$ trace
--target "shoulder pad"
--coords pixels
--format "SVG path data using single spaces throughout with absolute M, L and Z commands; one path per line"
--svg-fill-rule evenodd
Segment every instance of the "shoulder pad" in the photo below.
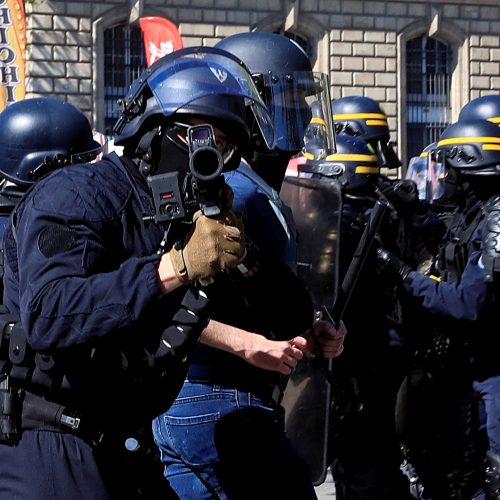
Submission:
M 111 161 L 104 159 L 93 164 L 82 164 L 69 166 L 56 171 L 35 184 L 30 197 L 34 208 L 47 213 L 57 210 L 56 215 L 62 217 L 79 218 L 98 221 L 109 220 L 116 217 L 117 212 L 123 208 L 130 196 L 132 188 L 127 174 L 123 168 Z

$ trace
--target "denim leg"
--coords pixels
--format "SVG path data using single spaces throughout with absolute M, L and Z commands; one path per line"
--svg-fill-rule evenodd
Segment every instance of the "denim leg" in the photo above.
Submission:
M 257 398 L 249 393 L 215 385 L 186 381 L 174 404 L 167 412 L 156 419 L 153 424 L 153 432 L 165 466 L 165 476 L 181 499 L 225 499 L 229 498 L 248 499 L 272 499 L 281 498 L 307 500 L 316 498 L 307 467 L 295 453 L 284 433 L 284 420 L 282 414 L 265 405 Z

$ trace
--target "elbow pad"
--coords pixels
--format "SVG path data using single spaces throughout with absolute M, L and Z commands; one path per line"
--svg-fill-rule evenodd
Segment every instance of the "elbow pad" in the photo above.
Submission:
M 495 275 L 500 272 L 500 197 L 496 196 L 488 201 L 484 208 L 485 220 L 482 237 L 483 254 L 482 256 L 485 272 L 485 280 L 493 283 Z

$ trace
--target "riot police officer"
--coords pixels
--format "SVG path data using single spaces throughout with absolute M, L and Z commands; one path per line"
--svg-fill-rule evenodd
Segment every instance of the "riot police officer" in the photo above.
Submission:
M 292 213 L 279 196 L 289 159 L 303 149 L 305 132 L 311 121 L 314 107 L 315 119 L 327 125 L 330 114 L 328 81 L 325 74 L 313 72 L 310 60 L 305 52 L 297 43 L 286 36 L 268 32 L 251 32 L 232 35 L 221 40 L 216 46 L 232 53 L 242 60 L 248 67 L 266 104 L 271 111 L 277 138 L 274 148 L 268 148 L 260 137 L 259 131 L 253 127 L 252 141 L 243 153 L 244 160 L 238 169 L 226 175 L 227 181 L 235 193 L 235 207 L 244 214 L 247 233 L 263 249 L 277 253 L 295 270 L 296 264 L 296 231 Z M 326 126 L 323 146 L 326 151 L 333 148 L 333 129 Z
M 419 273 L 383 249 L 378 252 L 381 268 L 399 282 L 407 311 L 413 312 L 410 320 L 405 324 L 409 342 L 414 346 L 412 368 L 400 394 L 398 417 L 404 444 L 424 486 L 424 494 L 432 499 L 471 498 L 478 492 L 486 450 L 490 464 L 486 473 L 485 498 L 499 498 L 498 458 L 500 438 L 497 428 L 500 372 L 497 365 L 498 337 L 492 328 L 496 321 L 497 309 L 498 229 L 499 157 L 500 128 L 487 120 L 461 120 L 446 128 L 437 142 L 437 155 L 444 164 L 447 178 L 452 171 L 457 211 L 446 220 L 446 236 L 434 265 L 426 274 Z
M 372 147 L 379 160 L 379 164 L 380 168 L 396 169 L 401 166 L 401 162 L 397 156 L 391 143 L 387 116 L 377 101 L 367 96 L 346 96 L 332 101 L 332 111 L 336 134 L 339 135 L 344 134 L 362 138 Z
M 187 147 L 208 148 L 214 171 L 195 171 L 200 181 L 239 164 L 239 147 L 248 139 L 245 100 L 254 102 L 255 118 L 260 124 L 264 139 L 273 144 L 271 120 L 245 68 L 229 54 L 215 49 L 191 48 L 165 57 L 136 80 L 121 104 L 123 110 L 114 130 L 125 146 L 123 158 L 111 153 L 98 162 L 65 166 L 81 150 L 45 151 L 35 156 L 29 147 L 9 150 L 9 141 L 1 144 L 2 173 L 20 183 L 36 182 L 18 206 L 5 235 L 5 303 L 21 325 L 4 329 L 7 335 L 2 392 L 1 495 L 28 498 L 115 498 L 158 497 L 146 484 L 141 484 L 143 469 L 135 470 L 135 461 L 119 460 L 124 445 L 138 453 L 152 453 L 141 444 L 141 430 L 150 426 L 151 419 L 172 403 L 185 376 L 189 352 L 208 320 L 208 297 L 199 287 L 224 270 L 238 266 L 245 253 L 243 228 L 239 219 L 230 209 L 230 193 L 222 181 L 215 184 L 212 198 L 186 162 L 189 157 L 177 153 Z M 66 123 L 61 119 L 38 131 L 52 144 Z
M 10 215 L 21 198 L 35 179 L 46 172 L 38 172 L 34 178 L 27 181 L 20 179 L 28 170 L 30 161 L 24 158 L 24 150 L 29 152 L 34 165 L 38 159 L 41 165 L 46 156 L 51 157 L 58 155 L 61 164 L 67 164 L 95 159 L 102 147 L 93 139 L 90 125 L 84 114 L 76 107 L 68 103 L 52 98 L 43 97 L 23 100 L 13 103 L 1 116 L 1 126 L 0 134 L 4 147 L 3 151 L 5 155 L 3 161 L 4 167 L 0 167 L 3 176 L 0 182 L 0 242 L 2 255 L 0 276 L 3 277 L 3 234 Z M 60 124 L 58 134 L 48 141 L 47 136 L 54 122 Z
M 350 333 L 346 336 L 344 354 L 332 362 L 332 416 L 329 441 L 329 458 L 336 487 L 336 494 L 339 499 L 398 499 L 410 498 L 408 483 L 400 470 L 402 457 L 394 424 L 394 411 L 397 391 L 404 377 L 405 357 L 404 348 L 388 317 L 390 310 L 384 283 L 375 271 L 375 252 L 367 246 L 362 257 L 356 251 L 375 204 L 379 198 L 380 169 L 377 156 L 363 138 L 341 133 L 336 138 L 337 151 L 322 161 L 308 159 L 304 166 L 299 167 L 301 173 L 320 179 L 337 178 L 341 186 L 342 202 L 339 254 L 340 266 L 340 279 L 344 278 L 355 254 L 364 261 L 343 316 Z M 307 149 L 306 155 L 316 157 L 316 151 Z M 388 216 L 380 224 L 388 225 Z M 358 309 L 363 303 L 363 315 Z
M 228 36 L 215 47 L 232 53 L 248 66 L 262 95 L 269 96 L 273 85 L 278 96 L 290 94 L 291 101 L 265 101 L 273 112 L 280 104 L 290 110 L 288 114 L 272 113 L 279 140 L 275 146 L 266 145 L 259 130 L 249 123 L 253 139 L 243 152 L 244 160 L 238 169 L 224 174 L 234 193 L 234 207 L 242 212 L 247 238 L 251 241 L 254 264 L 250 273 L 227 280 L 218 277 L 208 291 L 224 298 L 215 301 L 216 310 L 211 315 L 212 320 L 201 336 L 202 342 L 218 349 L 197 345 L 184 385 L 174 405 L 154 422 L 155 438 L 161 450 L 167 479 L 180 498 L 241 498 L 314 498 L 314 491 L 307 469 L 285 436 L 283 410 L 280 403 L 287 377 L 305 352 L 313 349 L 312 336 L 307 340 L 302 336 L 313 324 L 310 296 L 290 269 L 295 266 L 293 224 L 277 194 L 292 148 L 300 149 L 303 139 L 291 131 L 304 130 L 309 114 L 305 104 L 296 103 L 304 72 L 309 84 L 314 82 L 310 64 L 301 48 L 283 35 L 253 32 Z M 338 355 L 340 350 L 328 348 L 328 343 L 341 341 L 342 329 L 338 333 L 324 322 L 316 326 L 315 333 L 326 356 Z M 231 337 L 237 345 L 223 351 L 209 338 Z M 281 66 L 288 57 L 289 63 L 286 74 Z M 273 66 L 280 56 L 280 65 Z

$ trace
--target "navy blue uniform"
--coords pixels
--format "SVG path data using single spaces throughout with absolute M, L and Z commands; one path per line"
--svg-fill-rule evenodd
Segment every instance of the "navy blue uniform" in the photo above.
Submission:
M 126 436 L 171 404 L 184 377 L 184 363 L 175 364 L 162 381 L 147 369 L 148 360 L 158 347 L 161 332 L 168 326 L 186 291 L 182 288 L 165 297 L 161 292 L 156 268 L 160 259 L 158 251 L 165 230 L 147 219 L 152 213 L 152 202 L 143 179 L 136 173 L 127 171 L 118 157 L 112 153 L 98 163 L 77 165 L 58 170 L 36 183 L 17 207 L 14 227 L 7 227 L 5 238 L 5 303 L 11 312 L 21 318 L 28 342 L 34 350 L 52 355 L 55 362 L 54 378 L 59 381 L 53 390 L 30 386 L 28 390 L 79 414 L 84 433 L 68 433 L 23 422 L 24 429 L 19 446 L 0 445 L 0 460 L 3 464 L 0 491 L 1 498 L 104 498 L 133 498 L 133 475 L 144 472 L 117 460 L 117 447 L 123 448 L 122 433 Z M 98 435 L 103 439 L 95 450 L 89 446 Z
M 398 390 L 405 375 L 406 363 L 406 352 L 390 318 L 393 312 L 394 296 L 387 297 L 392 291 L 376 272 L 374 251 L 369 251 L 343 317 L 349 331 L 342 356 L 333 360 L 333 412 L 329 446 L 333 461 L 332 468 L 337 494 L 341 499 L 402 500 L 410 498 L 408 482 L 400 470 L 402 456 L 394 420 L 394 409 Z M 340 233 L 340 264 L 341 278 L 345 275 L 364 229 L 374 199 L 369 196 L 352 197 L 343 195 L 342 222 Z M 384 220 L 384 240 L 395 246 L 394 228 Z
M 414 352 L 411 372 L 400 396 L 399 417 L 404 444 L 408 447 L 410 459 L 415 465 L 424 485 L 424 491 L 434 499 L 449 498 L 453 492 L 464 491 L 471 495 L 479 487 L 486 447 L 498 454 L 500 450 L 500 433 L 497 423 L 500 419 L 500 372 L 497 353 L 500 347 L 500 339 L 494 330 L 496 320 L 495 299 L 487 282 L 482 259 L 482 241 L 485 228 L 482 202 L 476 202 L 449 219 L 447 235 L 441 249 L 437 267 L 441 279 L 437 280 L 416 272 L 411 272 L 403 286 L 410 297 L 406 303 L 406 309 L 414 312 L 406 317 L 405 328 Z M 482 428 L 487 430 L 487 436 L 483 435 Z

